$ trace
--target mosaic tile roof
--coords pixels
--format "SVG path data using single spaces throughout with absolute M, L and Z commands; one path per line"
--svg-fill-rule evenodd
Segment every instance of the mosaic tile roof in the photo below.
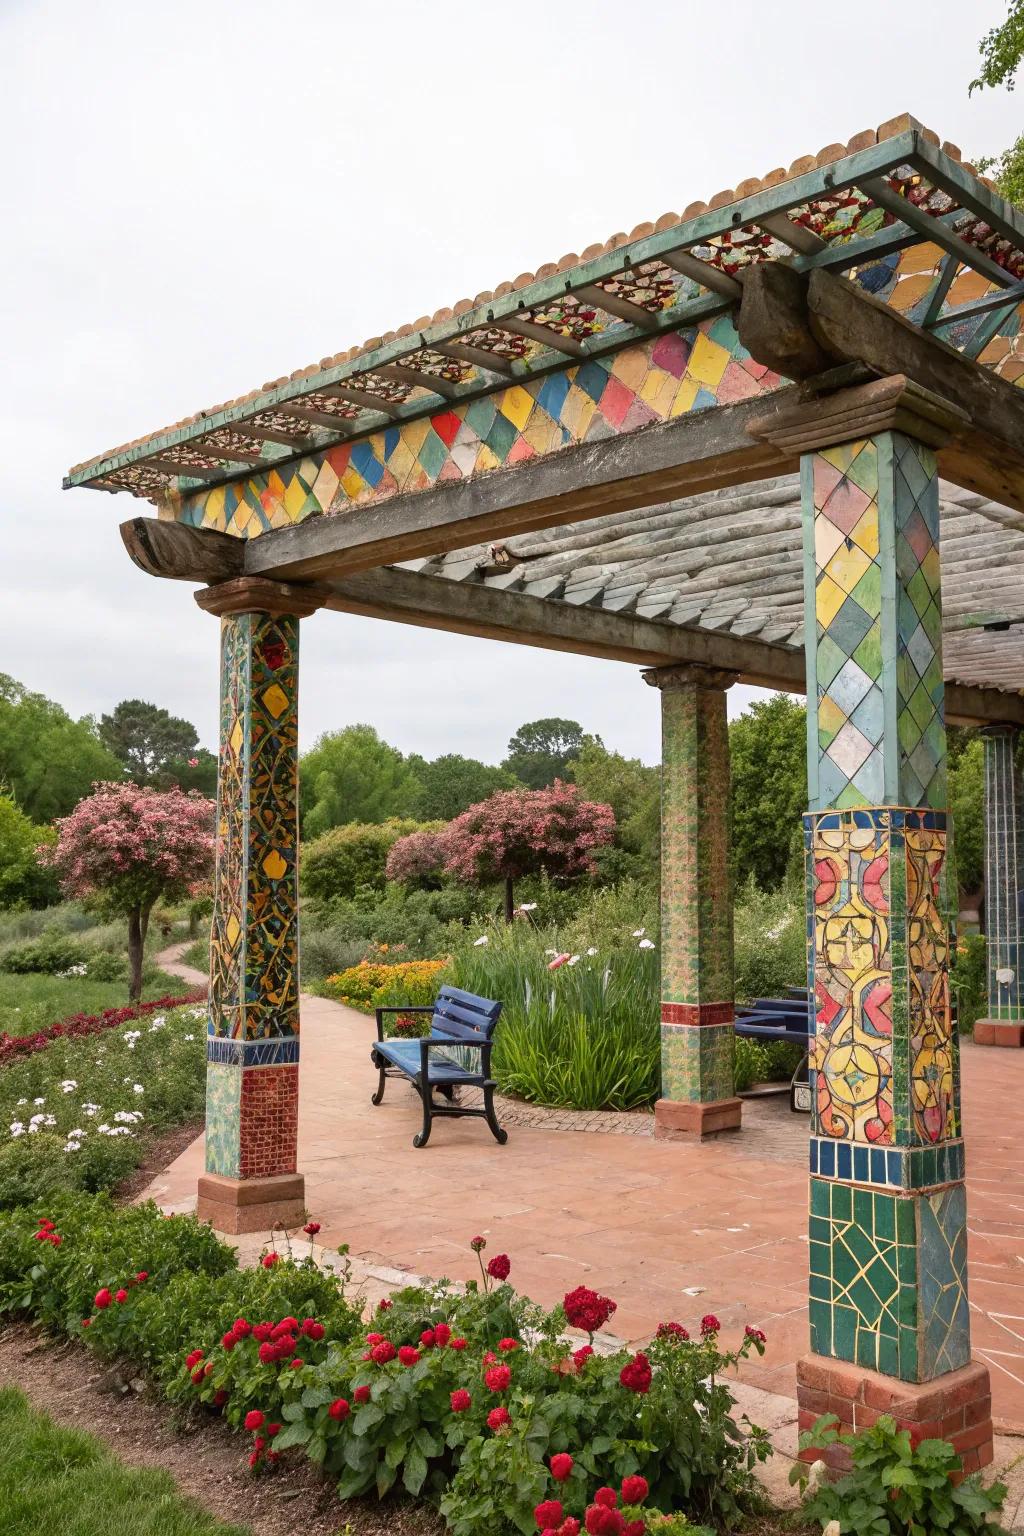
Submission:
M 626 348 L 641 338 L 726 316 L 742 292 L 737 277 L 752 263 L 774 260 L 846 274 L 920 326 L 930 330 L 1015 384 L 1024 378 L 1024 355 L 1019 306 L 1024 298 L 1024 221 L 951 145 L 906 114 L 867 131 L 716 195 L 575 253 L 333 356 L 78 465 L 65 482 L 162 500 L 234 480 L 252 470 L 263 472 L 335 444 L 357 442 L 391 423 L 435 415 L 446 403 L 461 402 Z

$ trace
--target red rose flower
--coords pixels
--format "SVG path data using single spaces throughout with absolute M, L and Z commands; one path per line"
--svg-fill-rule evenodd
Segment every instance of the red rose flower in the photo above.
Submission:
M 280 1423 L 271 1423 L 267 1426 L 266 1431 L 268 1438 L 272 1438 L 278 1434 L 282 1427 Z
M 204 1352 L 200 1349 L 194 1349 L 186 1358 L 186 1369 L 191 1372 L 204 1357 Z
M 649 1391 L 653 1378 L 650 1364 L 645 1354 L 639 1351 L 620 1373 L 620 1383 L 627 1389 L 640 1394 L 645 1394 Z
M 487 1366 L 497 1363 L 497 1355 L 492 1351 L 487 1351 L 482 1358 L 482 1365 Z
M 581 1527 L 578 1519 L 572 1516 L 568 1516 L 564 1521 L 557 1536 L 580 1536 Z
M 467 1411 L 471 1405 L 471 1398 L 469 1393 L 464 1389 L 457 1389 L 450 1394 L 450 1403 L 452 1411 L 456 1413 L 461 1413 Z
M 391 1309 L 393 1305 L 392 1300 L 385 1298 L 378 1303 L 378 1312 L 385 1312 Z
M 251 1469 L 255 1469 L 259 1462 L 260 1458 L 260 1453 L 254 1450 L 249 1457 L 248 1464 Z
M 351 1411 L 350 1406 L 347 1400 L 343 1398 L 339 1398 L 332 1402 L 328 1410 L 330 1418 L 337 1422 L 342 1422 L 348 1417 Z
M 466 1339 L 461 1337 L 451 1340 L 450 1345 L 451 1349 L 457 1352 L 461 1352 L 466 1350 L 468 1343 Z
M 295 1317 L 289 1316 L 284 1318 L 273 1328 L 271 1336 L 274 1338 L 279 1338 L 287 1334 L 293 1334 L 298 1330 L 299 1326 L 298 1320 Z
M 508 1279 L 511 1267 L 510 1261 L 507 1255 L 500 1254 L 493 1257 L 487 1264 L 487 1275 L 501 1283 Z
M 564 1296 L 563 1304 L 568 1324 L 591 1334 L 603 1328 L 617 1308 L 617 1304 L 609 1298 L 600 1295 L 588 1287 L 580 1286 Z
M 385 1336 L 377 1332 L 371 1332 L 366 1335 L 366 1342 L 372 1346 L 384 1342 Z
M 51 1230 L 55 1227 L 55 1223 L 50 1218 L 40 1218 L 38 1225 L 41 1230 Z
M 135 1277 L 137 1283 L 144 1283 L 148 1278 L 148 1272 L 143 1270 L 138 1272 Z
M 267 1322 L 261 1322 L 252 1328 L 252 1335 L 257 1341 L 262 1342 L 270 1339 L 273 1332 L 273 1325 Z
M 310 1221 L 303 1227 L 303 1231 L 311 1238 L 315 1237 L 321 1229 L 320 1222 Z
M 91 1325 L 91 1318 L 83 1318 L 82 1321 L 82 1327 L 87 1328 Z
M 623 1505 L 632 1507 L 642 1505 L 649 1496 L 649 1485 L 646 1479 L 640 1475 L 633 1475 L 623 1479 L 621 1486 L 621 1497 Z
M 620 1512 L 614 1508 L 595 1503 L 587 1510 L 585 1518 L 585 1529 L 589 1536 L 624 1536 L 625 1522 Z
M 497 1365 L 490 1368 L 485 1372 L 484 1381 L 489 1390 L 496 1393 L 507 1390 L 511 1382 L 511 1371 L 507 1365 Z
M 486 1246 L 486 1239 L 481 1236 L 477 1236 L 471 1239 L 470 1244 L 471 1250 L 479 1254 Z
M 208 1377 L 214 1370 L 214 1365 L 212 1361 L 205 1363 L 203 1374 Z
M 558 1482 L 563 1482 L 568 1480 L 572 1473 L 574 1465 L 573 1458 L 566 1453 L 559 1453 L 552 1456 L 550 1462 L 550 1470 L 552 1478 Z
M 301 1369 L 305 1362 L 300 1358 L 294 1358 L 290 1363 L 290 1368 L 294 1370 Z
M 192 1383 L 198 1385 L 205 1379 L 205 1373 L 202 1367 L 198 1367 L 191 1374 Z
M 279 1255 L 275 1252 L 269 1252 L 261 1258 L 261 1263 L 264 1268 L 269 1269 L 275 1266 L 279 1261 Z
M 253 1328 L 246 1319 L 240 1317 L 235 1320 L 232 1326 L 232 1331 L 238 1339 L 244 1338 L 253 1333 Z
M 420 1334 L 420 1343 L 423 1349 L 430 1350 L 434 1348 L 436 1341 L 436 1332 L 432 1329 L 427 1329 Z
M 396 1358 L 397 1351 L 394 1345 L 388 1340 L 384 1340 L 375 1345 L 371 1353 L 372 1360 L 379 1365 L 387 1364 Z
M 317 1321 L 307 1321 L 304 1325 L 304 1330 L 307 1336 L 311 1341 L 318 1342 L 323 1339 L 325 1332 L 324 1325 Z
M 511 1417 L 507 1408 L 502 1405 L 491 1410 L 488 1415 L 487 1420 L 488 1425 L 491 1429 L 496 1431 L 508 1425 L 511 1421 Z
M 116 1292 L 114 1300 L 119 1304 L 122 1304 L 127 1301 L 129 1292 L 125 1289 L 121 1288 Z
M 244 1422 L 245 1429 L 249 1431 L 255 1431 L 261 1428 L 265 1421 L 265 1416 L 262 1411 L 254 1409 L 249 1411 L 246 1415 Z
M 719 1332 L 721 1327 L 719 1320 L 714 1314 L 706 1314 L 701 1320 L 700 1328 L 702 1336 L 706 1338 Z
M 421 1357 L 420 1352 L 412 1346 L 402 1346 L 398 1351 L 398 1359 L 403 1366 L 409 1368 L 414 1366 L 420 1361 Z
M 258 1356 L 261 1363 L 272 1363 L 278 1358 L 276 1345 L 268 1341 L 265 1341 L 259 1345 Z
M 512 1352 L 519 1348 L 519 1341 L 513 1338 L 505 1338 L 499 1341 L 498 1347 L 499 1351 L 506 1353 Z
M 264 1450 L 266 1444 L 266 1440 L 264 1436 L 258 1436 L 254 1439 L 253 1446 L 254 1451 L 258 1453 Z
M 433 1329 L 436 1347 L 445 1347 L 450 1343 L 452 1334 L 450 1326 L 445 1323 L 440 1323 Z
M 564 1511 L 561 1502 L 557 1500 L 548 1500 L 537 1505 L 534 1511 L 535 1519 L 540 1531 L 555 1531 L 562 1523 Z
M 766 1343 L 766 1334 L 761 1330 L 747 1325 L 745 1328 L 745 1336 L 758 1343 Z
M 371 1393 L 371 1389 L 369 1385 L 363 1385 L 355 1390 L 353 1396 L 356 1403 L 361 1405 L 370 1400 Z
M 684 1326 L 674 1321 L 660 1323 L 657 1330 L 657 1337 L 662 1339 L 681 1340 L 689 1340 L 690 1335 Z
M 615 1508 L 619 1497 L 611 1487 L 602 1487 L 595 1492 L 594 1497 L 594 1503 L 600 1506 L 610 1508 Z
M 582 1371 L 588 1358 L 594 1355 L 593 1347 L 588 1344 L 575 1351 L 572 1357 L 578 1372 Z
M 224 1389 L 219 1389 L 214 1395 L 212 1404 L 216 1407 L 222 1407 L 228 1398 L 228 1392 Z
M 103 1287 L 96 1294 L 94 1298 L 94 1305 L 97 1309 L 102 1310 L 110 1306 L 112 1298 L 109 1288 Z
M 645 1536 L 646 1527 L 643 1519 L 639 1519 L 624 1525 L 623 1536 Z

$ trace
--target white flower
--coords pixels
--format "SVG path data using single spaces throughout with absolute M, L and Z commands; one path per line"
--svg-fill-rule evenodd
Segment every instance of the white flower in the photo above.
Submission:
M 536 910 L 538 904 L 535 902 L 527 902 L 522 904 L 516 909 L 521 912 L 530 912 Z
M 77 1080 L 64 1080 L 59 1084 L 62 1090 L 66 1095 L 72 1092 L 78 1087 Z
M 111 1133 L 111 1128 L 108 1124 L 104 1123 L 99 1125 L 97 1129 L 99 1134 L 107 1135 Z
M 137 1094 L 141 1094 L 145 1092 L 144 1086 L 140 1083 L 136 1083 L 132 1085 L 133 1087 L 133 1092 Z
M 142 1112 L 119 1111 L 114 1114 L 113 1118 L 115 1122 L 127 1124 L 134 1124 L 140 1121 L 144 1118 Z
M 17 1106 L 19 1107 L 27 1105 L 28 1101 L 27 1098 L 22 1098 L 17 1101 Z
M 643 938 L 639 941 L 638 948 L 641 949 L 655 949 L 655 944 L 649 939 Z
M 75 1138 L 81 1138 L 86 1134 L 80 1127 L 67 1132 L 68 1139 Z
M 191 1042 L 195 1040 L 195 1035 L 190 1033 L 191 1034 L 186 1034 L 183 1038 L 186 1042 Z
M 34 1105 L 37 1106 L 45 1105 L 45 1097 L 38 1097 L 33 1100 Z
M 76 1152 L 82 1149 L 80 1142 L 74 1140 L 70 1140 L 65 1143 L 64 1152 L 69 1153 Z
M 643 938 L 646 932 L 645 926 L 638 929 L 632 932 L 632 936 L 638 938 Z
M 83 963 L 78 963 L 64 970 L 57 972 L 56 975 L 61 979 L 84 976 L 88 974 L 87 966 Z
M 549 948 L 544 951 L 544 955 L 552 957 L 556 956 L 560 952 L 555 949 Z
M 10 1129 L 10 1136 L 15 1137 L 25 1134 L 25 1125 L 20 1121 L 11 1122 Z
M 474 941 L 474 947 L 486 946 L 489 942 L 489 939 L 487 935 L 482 935 Z
M 567 962 L 568 965 L 571 966 L 575 965 L 581 958 L 579 954 L 574 954 L 576 955 L 571 955 Z
M 86 1103 L 81 1106 L 83 1113 L 90 1116 L 95 1116 L 98 1112 L 101 1106 L 91 1103 Z
M 587 957 L 593 957 L 597 955 L 599 951 L 598 951 L 597 947 L 591 946 L 586 951 Z

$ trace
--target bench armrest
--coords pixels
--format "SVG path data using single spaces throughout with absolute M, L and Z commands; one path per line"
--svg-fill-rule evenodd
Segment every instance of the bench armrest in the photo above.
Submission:
M 375 1007 L 375 1014 L 377 1029 L 377 1040 L 383 1040 L 383 1015 L 389 1013 L 398 1013 L 402 1014 L 413 1013 L 434 1013 L 434 1005 L 393 1006 L 392 1005 Z

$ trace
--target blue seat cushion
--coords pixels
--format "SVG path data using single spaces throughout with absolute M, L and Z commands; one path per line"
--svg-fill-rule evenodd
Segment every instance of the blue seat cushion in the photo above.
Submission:
M 411 1077 L 419 1078 L 421 1067 L 420 1045 L 418 1040 L 391 1040 L 375 1042 L 374 1051 Z M 428 1080 L 432 1083 L 456 1083 L 482 1079 L 481 1073 L 468 1071 L 436 1050 L 428 1052 Z M 457 1042 L 445 1042 L 457 1046 Z

